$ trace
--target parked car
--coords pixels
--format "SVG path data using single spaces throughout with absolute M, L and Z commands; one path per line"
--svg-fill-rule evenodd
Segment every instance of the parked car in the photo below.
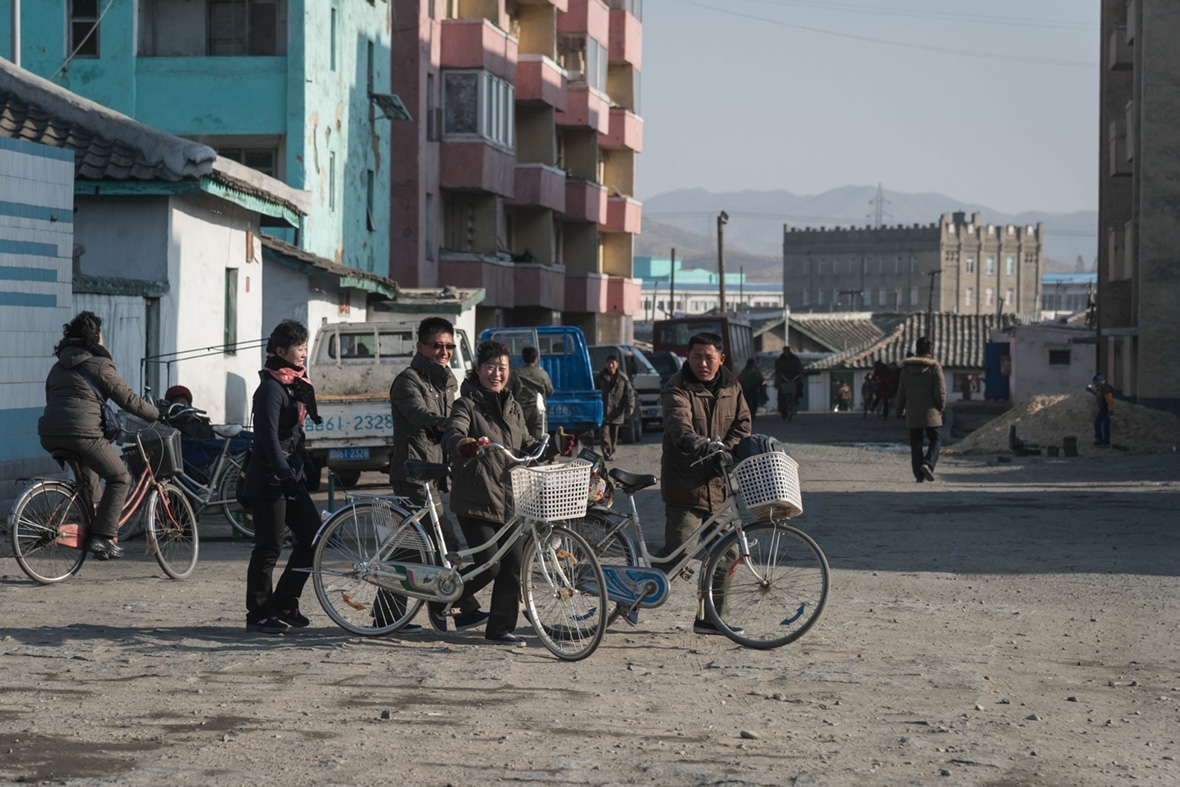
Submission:
M 686 359 L 676 353 L 669 351 L 660 351 L 646 353 L 647 359 L 660 375 L 661 387 L 667 384 L 668 380 L 681 369 Z
M 620 431 L 621 438 L 630 444 L 641 441 L 643 428 L 662 429 L 662 413 L 660 405 L 660 393 L 663 387 L 658 370 L 649 361 L 642 351 L 632 345 L 596 345 L 589 348 L 592 364 L 596 373 L 605 368 L 606 359 L 613 354 L 618 360 L 621 368 L 629 377 L 636 393 L 637 406 L 629 422 L 625 423 Z

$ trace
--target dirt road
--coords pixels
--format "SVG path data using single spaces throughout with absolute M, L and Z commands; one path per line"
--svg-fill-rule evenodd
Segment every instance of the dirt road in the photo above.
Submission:
M 616 624 L 594 656 L 573 665 L 554 660 L 525 626 L 525 648 L 485 646 L 479 632 L 370 640 L 345 635 L 318 610 L 310 585 L 303 602 L 313 627 L 277 639 L 243 632 L 246 543 L 208 539 L 192 579 L 174 583 L 143 555 L 112 563 L 87 562 L 78 577 L 46 588 L 28 582 L 10 557 L 0 562 L 0 781 L 72 784 L 262 784 L 889 785 L 1180 785 L 1180 545 L 1180 455 L 1110 456 L 1067 459 L 944 458 L 935 484 L 913 484 L 906 454 L 851 445 L 900 441 L 898 426 L 849 414 L 804 414 L 792 425 L 764 415 L 757 427 L 787 438 L 801 467 L 805 513 L 795 522 L 819 541 L 833 567 L 832 596 L 820 622 L 802 641 L 773 652 L 756 652 L 692 633 L 693 587 L 679 582 L 667 606 L 644 614 L 638 627 Z M 639 471 L 658 469 L 658 434 L 618 450 L 618 465 Z M 641 501 L 652 543 L 662 540 L 662 506 L 652 490 Z

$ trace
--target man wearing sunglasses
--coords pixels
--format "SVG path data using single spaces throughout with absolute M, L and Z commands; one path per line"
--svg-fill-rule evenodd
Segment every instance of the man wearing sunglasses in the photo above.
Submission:
M 416 353 L 409 366 L 396 376 L 390 391 L 391 406 L 394 429 L 394 445 L 390 465 L 391 485 L 395 494 L 409 498 L 420 506 L 426 503 L 425 492 L 419 484 L 406 481 L 404 466 L 408 458 L 433 463 L 446 463 L 441 441 L 452 403 L 457 396 L 458 385 L 449 365 L 456 349 L 453 323 L 440 317 L 428 317 L 420 323 L 417 334 Z M 454 620 L 457 628 L 464 628 L 482 623 L 488 615 L 479 611 L 477 600 L 470 598 L 459 603 L 459 611 Z M 437 488 L 433 490 L 448 552 L 459 548 L 453 524 L 442 508 L 441 497 Z M 445 492 L 447 485 L 445 479 L 440 485 Z

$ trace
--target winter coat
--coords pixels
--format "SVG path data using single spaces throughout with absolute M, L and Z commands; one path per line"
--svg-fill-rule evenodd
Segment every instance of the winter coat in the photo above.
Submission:
M 67 341 L 46 379 L 46 406 L 37 428 L 39 436 L 65 436 L 89 438 L 103 437 L 101 407 L 98 397 L 80 372 L 84 370 L 104 398 L 112 400 L 118 407 L 148 422 L 159 420 L 159 411 L 151 403 L 137 396 L 120 377 L 112 360 L 105 348 L 98 346 L 89 349 Z
M 471 373 L 461 386 L 461 396 L 453 403 L 446 433 L 443 438 L 443 446 L 449 456 L 453 457 L 450 510 L 453 514 L 501 523 L 506 522 L 515 514 L 509 472 L 517 463 L 501 450 L 489 450 L 486 455 L 469 460 L 459 457 L 457 450 L 459 442 L 466 437 L 477 438 L 485 436 L 518 452 L 531 448 L 535 442 L 528 431 L 520 405 L 507 389 L 497 394 L 482 387 Z
M 246 496 L 254 499 L 277 500 L 282 494 L 281 479 L 292 477 L 299 481 L 304 477 L 305 451 L 305 433 L 299 421 L 299 406 L 289 390 L 264 369 L 259 372 L 261 381 L 253 396 L 253 447 L 244 482 Z
M 719 436 L 731 451 L 741 439 L 752 434 L 752 416 L 736 377 L 725 366 L 719 369 L 720 382 L 716 394 L 694 376 L 687 363 L 669 380 L 661 395 L 664 430 L 661 464 L 662 499 L 669 506 L 715 511 L 726 498 L 726 485 L 711 462 L 695 464 L 701 456 L 685 451 L 682 446 L 686 435 L 705 437 Z
M 507 386 L 521 407 L 531 432 L 541 432 L 541 418 L 536 406 L 536 397 L 538 393 L 547 398 L 553 395 L 554 389 L 551 381 L 546 371 L 538 365 L 531 365 L 512 370 Z
M 634 389 L 626 373 L 619 369 L 612 377 L 604 370 L 598 372 L 595 377 L 595 387 L 603 392 L 604 415 L 603 424 L 622 424 L 626 421 L 629 411 L 633 411 L 635 406 L 635 394 Z
M 776 384 L 780 383 L 785 380 L 803 377 L 804 373 L 803 364 L 796 354 L 792 353 L 789 355 L 780 355 L 775 361 L 775 368 Z
M 458 384 L 450 368 L 436 363 L 418 352 L 412 360 L 410 366 L 397 375 L 390 389 L 390 394 L 394 439 L 390 465 L 390 480 L 406 480 L 405 462 L 410 459 L 433 463 L 444 463 L 446 459 L 442 446 L 443 433 L 436 429 L 434 425 L 445 423 L 458 390 Z
M 940 427 L 946 404 L 946 386 L 941 365 L 932 358 L 925 356 L 905 358 L 900 369 L 900 382 L 897 399 L 897 412 L 905 412 L 906 428 Z
M 891 397 L 893 390 L 892 371 L 887 367 L 883 367 L 873 373 L 876 377 L 876 383 L 875 394 L 878 399 L 885 400 Z

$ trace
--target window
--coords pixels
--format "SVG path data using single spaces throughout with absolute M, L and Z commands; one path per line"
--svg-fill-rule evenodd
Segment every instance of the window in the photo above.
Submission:
M 966 288 L 964 300 L 966 306 L 973 306 L 975 303 L 975 289 L 971 287 Z
M 207 52 L 211 56 L 272 56 L 280 54 L 279 15 L 279 0 L 208 0 Z
M 237 332 L 238 275 L 238 268 L 226 268 L 224 283 L 224 325 L 223 342 L 226 354 L 236 354 Z
M 822 276 L 824 273 L 824 262 L 822 258 L 817 261 L 817 275 Z
M 435 101 L 435 75 L 432 73 L 428 73 L 426 79 L 426 109 L 427 141 L 437 141 L 439 138 L 439 118 L 437 117 Z
M 1011 307 L 1015 308 L 1015 293 L 1013 288 L 1007 288 L 1005 292 L 1005 304 Z
M 337 36 L 338 14 L 337 8 L 333 7 L 330 10 L 330 27 L 329 31 L 330 39 L 330 69 L 335 72 L 337 68 Z
M 885 269 L 885 262 L 883 257 L 879 259 L 879 266 L 878 275 L 884 275 Z
M 808 290 L 804 290 L 802 293 L 802 306 L 809 306 L 810 299 Z
M 436 18 L 436 5 L 435 0 L 428 0 L 428 4 L 427 8 L 428 14 L 428 18 L 432 19 L 432 20 Z
M 569 83 L 584 82 L 590 87 L 602 92 L 607 91 L 608 50 L 596 40 L 583 34 L 562 36 L 558 42 L 558 62 L 567 72 Z
M 608 0 L 609 7 L 613 10 L 622 10 L 626 11 L 632 15 L 638 20 L 642 21 L 642 10 L 643 0 Z
M 985 288 L 985 304 L 987 307 L 991 307 L 995 306 L 995 293 L 994 289 L 989 287 L 990 288 Z
M 1005 273 L 1008 275 L 1015 275 L 1015 256 L 1010 255 L 1005 258 Z
M 806 276 L 806 275 L 810 275 L 810 260 L 804 260 L 802 266 L 802 274 Z
M 870 260 L 866 257 L 863 262 L 863 266 L 862 268 L 863 274 L 867 275 L 870 274 Z
M 878 291 L 878 306 L 887 306 L 887 292 L 885 288 L 880 288 Z
M 485 71 L 467 72 L 451 72 L 443 73 L 443 83 L 444 135 L 478 135 L 505 148 L 512 148 L 514 144 L 514 131 L 515 99 L 513 85 Z
M 1070 349 L 1062 349 L 1056 350 L 1050 349 L 1048 361 L 1049 365 L 1069 365 L 1071 361 L 1070 358 Z
M 996 271 L 996 258 L 993 256 L 988 256 L 986 259 L 986 275 L 995 275 Z
M 972 256 L 967 256 L 965 259 L 965 273 L 971 274 L 975 273 L 975 258 Z
M 336 192 L 335 184 L 336 176 L 336 158 L 335 153 L 329 153 L 328 180 L 328 206 L 330 210 L 335 210 L 336 202 L 335 196 Z
M 913 273 L 916 271 L 916 256 L 911 256 L 909 260 L 910 266 L 910 272 Z
M 911 306 L 915 306 L 919 305 L 920 301 L 920 294 L 918 288 L 914 287 L 915 288 L 911 288 L 910 295 L 910 302 Z
M 895 275 L 899 275 L 900 271 L 901 257 L 899 256 L 895 258 L 895 269 L 894 271 Z
M 99 13 L 99 0 L 71 0 L 69 9 L 70 29 L 69 52 L 76 58 L 99 58 L 99 31 L 98 27 Z
M 817 305 L 822 306 L 824 305 L 824 294 L 822 289 L 817 291 Z
M 902 300 L 902 290 L 899 288 L 895 288 L 894 293 L 894 306 L 899 312 Z
M 366 173 L 366 224 L 368 231 L 374 231 L 376 227 L 374 212 L 375 186 L 375 174 L 374 170 L 370 169 Z
M 277 148 L 217 148 L 218 157 L 229 159 L 255 170 L 272 177 L 278 177 L 278 153 Z
M 424 216 L 425 226 L 425 258 L 428 260 L 434 260 L 434 226 L 435 222 L 433 201 L 434 199 L 433 194 L 427 193 L 425 199 Z

